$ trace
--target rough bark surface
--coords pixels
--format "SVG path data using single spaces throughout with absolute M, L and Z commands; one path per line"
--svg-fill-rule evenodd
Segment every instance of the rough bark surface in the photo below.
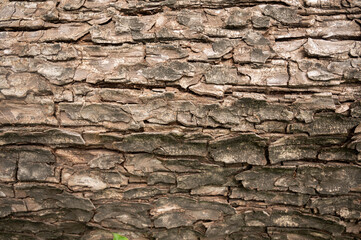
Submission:
M 361 28 L 361 0 L 142 0 L 2 0 L 0 4 L 0 239 L 57 240 L 103 240 L 112 238 L 111 232 L 117 232 L 131 239 L 189 240 L 204 239 L 361 239 Z

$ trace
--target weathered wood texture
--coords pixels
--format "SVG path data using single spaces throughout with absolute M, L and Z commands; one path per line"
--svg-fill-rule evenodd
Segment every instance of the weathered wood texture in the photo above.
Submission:
M 361 239 L 361 29 L 361 0 L 156 0 L 16 0 L 1 0 L 0 8 L 0 239 L 57 240 L 104 240 L 112 238 L 111 232 L 117 232 L 131 239 L 203 239 Z

